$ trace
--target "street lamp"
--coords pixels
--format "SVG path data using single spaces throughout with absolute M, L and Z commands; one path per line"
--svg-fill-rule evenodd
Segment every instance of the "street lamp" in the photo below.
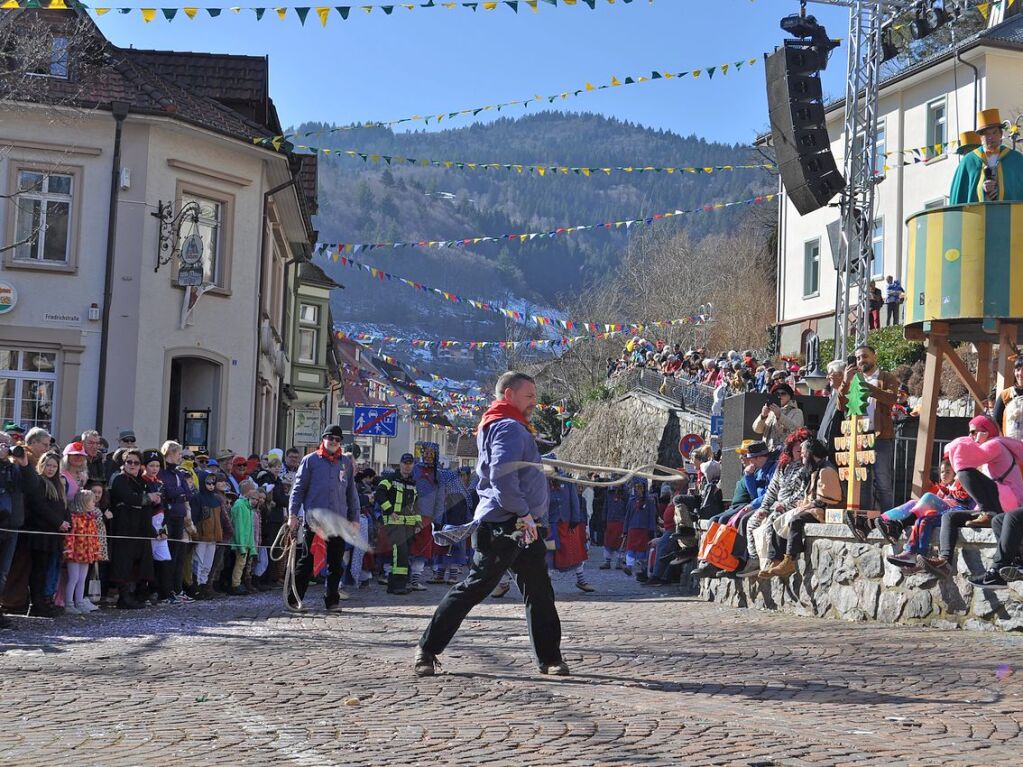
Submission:
M 827 376 L 825 372 L 821 371 L 819 367 L 820 361 L 820 340 L 816 333 L 810 333 L 806 342 L 806 372 L 803 377 L 803 379 L 808 387 L 812 392 L 817 392 L 821 391 L 825 388 L 827 381 Z

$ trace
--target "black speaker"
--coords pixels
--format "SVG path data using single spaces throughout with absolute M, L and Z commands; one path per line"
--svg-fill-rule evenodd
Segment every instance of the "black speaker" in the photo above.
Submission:
M 827 131 L 819 73 L 827 58 L 811 46 L 804 44 L 787 44 L 766 58 L 766 70 L 769 116 L 779 170 L 787 195 L 800 214 L 804 215 L 823 206 L 845 187 L 846 183 L 834 160 Z

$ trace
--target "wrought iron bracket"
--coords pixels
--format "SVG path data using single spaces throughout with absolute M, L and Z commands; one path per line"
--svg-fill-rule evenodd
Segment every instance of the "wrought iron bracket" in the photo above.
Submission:
M 173 203 L 160 201 L 156 212 L 150 213 L 160 221 L 157 260 L 154 273 L 159 271 L 160 267 L 169 263 L 180 256 L 181 227 L 187 221 L 197 228 L 201 214 L 201 206 L 194 200 L 184 204 L 175 215 Z

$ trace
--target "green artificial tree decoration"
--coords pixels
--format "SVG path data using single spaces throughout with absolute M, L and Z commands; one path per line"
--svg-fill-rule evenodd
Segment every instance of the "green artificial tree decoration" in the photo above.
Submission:
M 870 393 L 862 373 L 857 373 L 851 382 L 847 394 L 847 406 L 846 411 L 848 416 L 863 416 L 867 414 L 868 401 Z

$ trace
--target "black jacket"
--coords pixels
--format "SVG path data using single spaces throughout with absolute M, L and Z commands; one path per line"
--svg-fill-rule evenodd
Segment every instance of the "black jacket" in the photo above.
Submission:
M 55 500 L 48 495 L 45 483 L 50 481 L 38 475 L 33 467 L 27 466 L 22 468 L 25 492 L 25 502 L 24 506 L 25 516 L 23 530 L 27 532 L 58 533 L 62 524 L 71 521 L 65 498 L 65 491 L 59 474 L 55 477 L 59 498 Z M 60 551 L 63 547 L 63 536 L 46 534 L 31 536 L 31 548 L 37 551 Z
M 145 482 L 140 478 L 131 476 L 122 472 L 113 477 L 110 493 L 110 507 L 113 517 L 109 522 L 108 532 L 111 537 L 109 541 L 110 565 L 108 576 L 114 582 L 133 582 L 137 580 L 151 580 L 153 576 L 152 546 L 150 541 L 156 534 L 152 524 L 152 505 L 145 490 Z M 114 536 L 128 536 L 148 540 L 119 540 Z

